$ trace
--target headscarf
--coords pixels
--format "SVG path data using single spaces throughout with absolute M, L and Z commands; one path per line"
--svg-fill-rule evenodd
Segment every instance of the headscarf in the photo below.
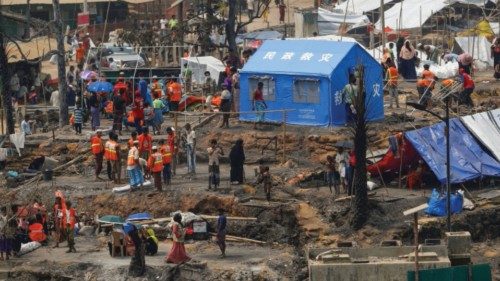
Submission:
M 148 230 L 146 231 L 148 235 L 148 237 L 152 238 L 152 240 L 156 243 L 154 244 L 158 245 L 158 241 L 157 237 L 156 237 L 153 229 L 149 228 L 150 229 L 146 229 Z
M 415 55 L 415 49 L 411 44 L 409 40 L 406 40 L 402 48 L 401 47 L 400 56 L 403 59 L 408 60 L 412 59 Z M 408 42 L 410 48 L 409 50 L 406 46 L 407 42 Z

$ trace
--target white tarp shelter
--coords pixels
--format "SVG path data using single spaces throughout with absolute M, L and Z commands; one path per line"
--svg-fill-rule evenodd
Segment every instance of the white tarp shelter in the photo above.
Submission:
M 496 109 L 494 110 L 480 113 L 461 117 L 461 120 L 467 128 L 493 155 L 500 162 L 500 109 Z
M 393 29 L 407 29 L 418 28 L 428 20 L 434 13 L 438 12 L 447 6 L 456 3 L 468 4 L 481 7 L 491 0 L 405 0 L 397 4 L 385 11 L 385 25 Z M 376 28 L 380 30 L 382 29 L 380 19 L 376 24 Z
M 326 35 L 337 34 L 341 26 L 344 22 L 351 28 L 365 26 L 370 23 L 368 17 L 364 15 L 351 14 L 347 14 L 338 12 L 333 12 L 322 8 L 318 8 L 318 18 L 317 20 L 319 35 Z
M 346 0 L 346 1 L 336 6 L 336 9 L 339 9 L 345 12 L 346 10 L 350 13 L 361 14 L 377 9 L 380 7 L 380 1 L 378 0 Z M 393 0 L 384 0 L 384 4 L 386 4 L 395 1 Z
M 455 37 L 455 41 L 462 50 L 463 51 L 468 53 L 472 55 L 475 60 L 478 60 L 490 66 L 493 66 L 493 59 L 491 56 L 491 43 L 483 36 L 472 36 L 470 37 Z
M 204 83 L 205 78 L 204 77 L 204 72 L 209 71 L 212 79 L 219 82 L 220 74 L 225 71 L 225 67 L 222 61 L 212 56 L 201 56 L 197 57 L 192 57 L 182 58 L 181 69 L 181 74 L 184 70 L 184 64 L 187 63 L 189 68 L 192 70 L 193 74 L 192 78 L 194 83 Z

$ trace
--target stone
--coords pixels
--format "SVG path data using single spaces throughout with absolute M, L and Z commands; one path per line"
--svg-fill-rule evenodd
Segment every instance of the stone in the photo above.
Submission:
M 84 226 L 78 231 L 79 235 L 84 236 L 91 236 L 93 235 L 95 231 L 95 227 L 93 226 Z

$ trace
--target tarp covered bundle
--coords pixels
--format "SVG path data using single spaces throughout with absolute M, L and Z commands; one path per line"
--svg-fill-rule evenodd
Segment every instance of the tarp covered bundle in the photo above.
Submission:
M 342 90 L 348 82 L 349 73 L 354 72 L 354 68 L 359 64 L 363 64 L 365 68 L 365 84 L 367 111 L 368 120 L 378 120 L 383 119 L 382 71 L 380 66 L 375 59 L 356 43 L 347 42 L 296 40 L 267 40 L 257 51 L 244 66 L 240 73 L 240 107 L 243 112 L 253 110 L 252 97 L 259 81 L 264 84 L 263 95 L 269 110 L 292 109 L 287 114 L 287 123 L 298 125 L 327 126 L 336 125 L 344 125 L 346 121 L 345 103 L 342 97 Z M 282 122 L 283 118 L 282 112 L 265 113 L 265 121 Z M 240 119 L 246 121 L 255 121 L 256 114 L 242 113 Z
M 343 31 L 347 31 L 352 28 L 369 25 L 370 21 L 366 15 L 352 14 L 346 14 L 342 12 L 333 12 L 325 9 L 319 8 L 318 11 L 318 20 L 317 20 L 319 35 L 326 35 L 337 34 L 344 24 L 347 29 Z
M 458 118 L 450 119 L 451 177 L 451 183 L 459 183 L 471 180 L 485 176 L 500 176 L 500 163 L 485 152 L 461 122 Z M 446 139 L 444 133 L 445 122 L 441 122 L 434 125 L 411 131 L 405 133 L 405 137 L 409 140 L 442 184 L 446 182 Z

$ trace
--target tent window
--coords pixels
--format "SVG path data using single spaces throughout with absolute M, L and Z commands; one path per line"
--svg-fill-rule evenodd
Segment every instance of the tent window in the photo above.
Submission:
M 253 76 L 249 78 L 249 87 L 250 91 L 249 95 L 249 99 L 252 100 L 254 91 L 257 89 L 258 82 L 262 82 L 263 84 L 263 94 L 264 100 L 269 101 L 274 101 L 276 100 L 275 91 L 275 81 L 272 77 L 268 76 Z
M 319 89 L 320 81 L 315 79 L 298 79 L 294 81 L 293 96 L 293 101 L 297 103 L 320 103 L 320 91 Z

